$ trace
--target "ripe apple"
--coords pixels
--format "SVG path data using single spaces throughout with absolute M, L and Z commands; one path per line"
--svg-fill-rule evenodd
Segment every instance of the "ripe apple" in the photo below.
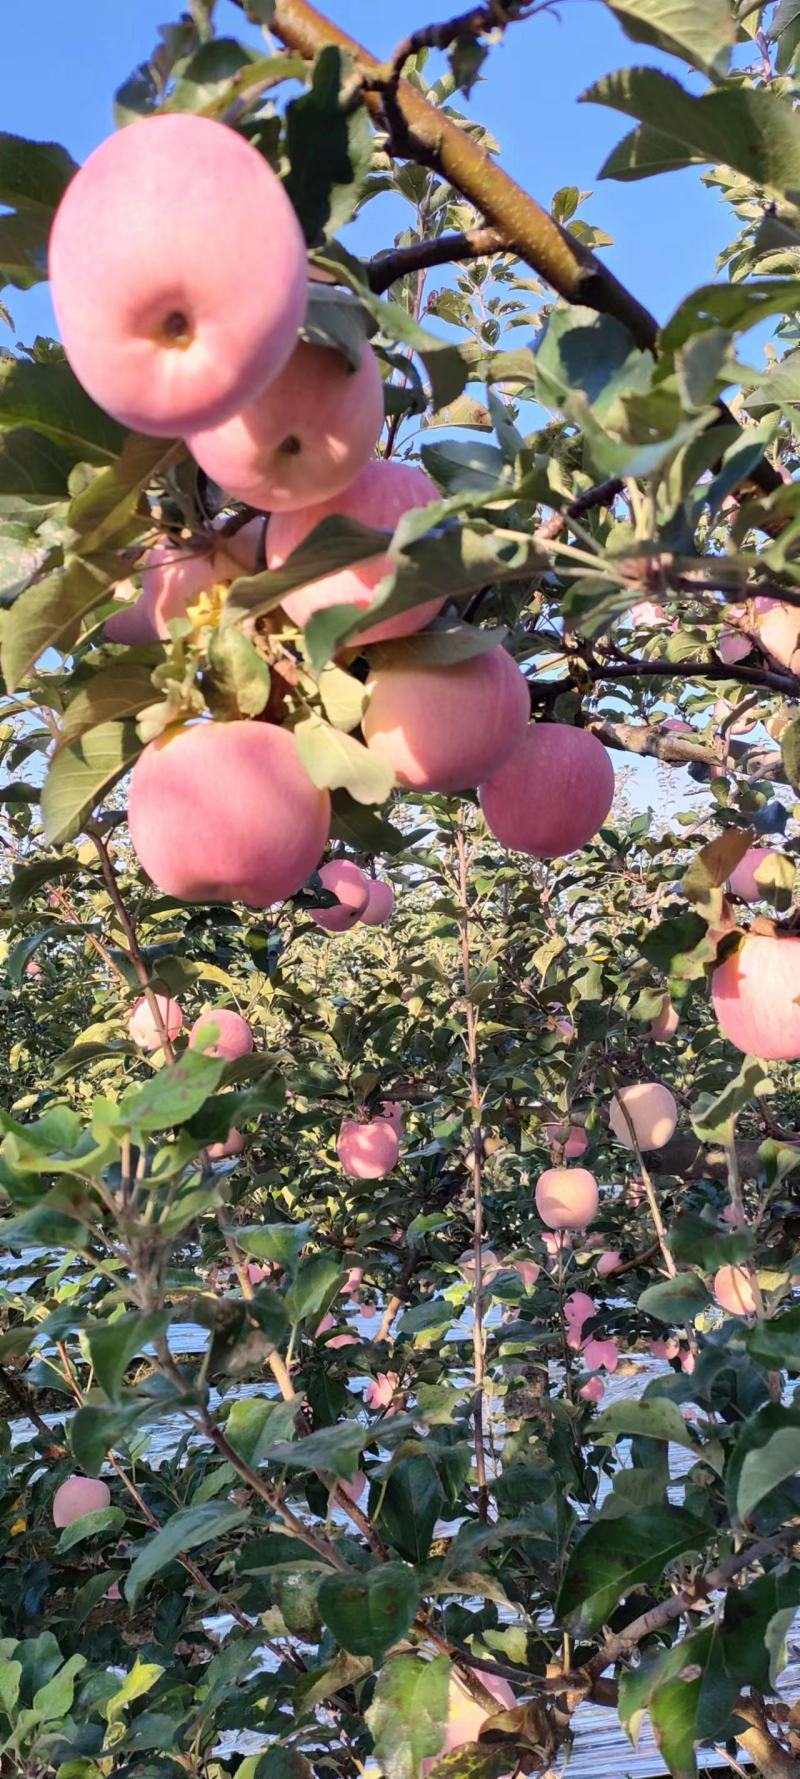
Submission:
M 517 749 L 479 788 L 481 806 L 489 828 L 503 846 L 540 858 L 561 857 L 582 847 L 601 829 L 613 802 L 616 778 L 606 749 L 590 731 L 565 724 L 530 723 Z
M 323 908 L 310 910 L 312 920 L 321 928 L 330 933 L 341 933 L 349 930 L 356 924 L 367 907 L 369 894 L 368 881 L 362 870 L 348 859 L 335 859 L 319 867 L 318 875 L 325 889 L 337 897 L 337 904 Z
M 563 1158 L 568 1161 L 579 1158 L 588 1148 L 588 1137 L 582 1126 L 566 1123 L 547 1123 L 544 1127 L 544 1133 L 553 1151 L 563 1151 Z
M 129 1034 L 138 1047 L 150 1051 L 156 1051 L 163 1046 L 163 1037 L 146 997 L 140 997 L 133 1007 L 128 1022 Z M 157 1004 L 163 1025 L 170 1040 L 174 1040 L 179 1034 L 184 1023 L 182 1010 L 177 1000 L 156 993 L 154 997 Z
M 778 856 L 772 848 L 756 846 L 749 848 L 732 872 L 728 880 L 728 889 L 746 903 L 750 903 L 763 899 L 764 890 L 757 880 L 755 874 L 758 869 L 769 860 Z
M 73 178 L 58 208 L 50 237 L 49 266 L 54 306 L 68 360 L 86 391 L 124 426 L 149 434 L 172 436 L 220 423 L 253 399 L 280 371 L 294 348 L 307 297 L 306 249 L 300 225 L 283 186 L 262 154 L 226 125 L 200 116 L 175 112 L 142 119 L 104 140 Z
M 342 1123 L 337 1142 L 337 1154 L 344 1171 L 354 1179 L 378 1179 L 391 1172 L 399 1159 L 400 1135 L 395 1122 L 378 1117 L 367 1124 L 354 1120 L 346 1120 Z
M 67 1479 L 55 1492 L 52 1505 L 53 1521 L 57 1528 L 69 1527 L 85 1515 L 106 1509 L 111 1503 L 110 1489 L 103 1480 L 76 1475 Z
M 500 647 L 448 666 L 395 666 L 378 669 L 369 683 L 370 700 L 361 725 L 368 748 L 390 763 L 400 784 L 415 790 L 451 793 L 475 787 L 502 764 L 524 735 L 530 708 L 528 685 L 520 669 L 504 648 Z
M 714 1295 L 721 1308 L 735 1315 L 744 1316 L 755 1314 L 757 1306 L 751 1278 L 745 1267 L 733 1265 L 724 1265 L 716 1272 L 713 1282 Z
M 663 1041 L 670 1039 L 678 1029 L 679 1023 L 679 1015 L 670 998 L 666 994 L 659 1011 L 655 1017 L 646 1035 L 652 1040 Z
M 472 1698 L 453 1670 L 448 1683 L 448 1714 L 443 1746 L 436 1755 L 422 1760 L 420 1768 L 421 1779 L 426 1779 L 431 1769 L 443 1756 L 465 1745 L 476 1741 L 484 1725 L 493 1714 Z M 475 1676 L 496 1701 L 498 1712 L 512 1709 L 517 1702 L 509 1685 L 501 1678 L 484 1671 L 475 1670 Z
M 271 513 L 307 507 L 310 490 L 317 501 L 329 501 L 347 489 L 372 456 L 384 419 L 383 386 L 377 358 L 365 342 L 358 370 L 353 371 L 341 352 L 300 340 L 285 366 L 256 399 L 219 426 L 190 434 L 186 441 L 200 467 L 232 498 Z
M 599 1196 L 595 1177 L 589 1170 L 579 1167 L 554 1167 L 544 1171 L 538 1180 L 535 1192 L 536 1207 L 542 1222 L 551 1230 L 584 1230 L 598 1212 Z
M 712 977 L 712 998 L 715 1015 L 723 1034 L 740 1050 L 764 1060 L 795 1060 L 800 1058 L 800 937 L 747 933 L 739 947 L 716 968 Z
M 368 894 L 367 905 L 359 917 L 362 924 L 366 926 L 380 926 L 388 923 L 394 911 L 395 903 L 394 891 L 389 883 L 384 880 L 367 878 Z
M 661 1148 L 671 1139 L 677 1123 L 677 1106 L 671 1091 L 660 1083 L 642 1082 L 621 1089 L 611 1102 L 609 1119 L 612 1131 L 619 1141 L 629 1148 L 634 1147 L 628 1123 L 619 1101 L 623 1104 L 633 1125 L 638 1146 L 643 1151 Z
M 226 1139 L 215 1143 L 208 1146 L 206 1151 L 209 1161 L 216 1162 L 240 1154 L 245 1149 L 245 1136 L 233 1126 Z
M 330 499 L 272 516 L 268 529 L 267 552 L 269 568 L 280 568 L 317 525 L 332 515 L 346 516 L 372 528 L 392 532 L 406 512 L 426 506 L 440 499 L 435 483 L 420 468 L 388 459 L 368 463 L 346 490 Z M 352 604 L 365 611 L 372 604 L 378 584 L 394 567 L 390 554 L 384 553 L 326 575 L 286 595 L 281 604 L 293 623 L 303 628 L 313 612 L 339 604 Z M 445 600 L 436 598 L 360 632 L 358 646 L 411 634 L 425 627 L 437 614 Z
M 207 1056 L 232 1060 L 251 1053 L 254 1047 L 254 1039 L 252 1029 L 246 1020 L 234 1010 L 225 1008 L 212 1008 L 195 1021 L 189 1032 L 189 1048 L 202 1048 Z M 204 1043 L 203 1039 L 215 1026 L 219 1035 L 212 1044 Z
M 329 793 L 316 789 L 300 763 L 289 731 L 259 721 L 203 722 L 173 728 L 146 747 L 133 768 L 127 816 L 134 849 L 143 868 L 163 893 L 187 901 L 239 900 L 261 909 L 296 893 L 315 868 L 328 838 L 330 815 Z

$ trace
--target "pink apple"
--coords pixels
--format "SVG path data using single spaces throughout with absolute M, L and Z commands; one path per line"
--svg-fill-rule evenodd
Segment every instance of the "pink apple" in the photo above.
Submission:
M 587 730 L 561 723 L 529 723 L 518 748 L 479 787 L 480 803 L 489 829 L 504 847 L 544 859 L 570 854 L 587 844 L 603 825 L 612 806 L 615 788 L 614 772 L 606 748 Z
M 524 736 L 530 709 L 529 686 L 516 663 L 503 647 L 498 647 L 461 662 L 444 666 L 395 665 L 377 669 L 368 685 L 370 699 L 361 725 L 368 748 L 390 764 L 400 785 L 414 790 L 452 793 L 475 787 L 503 764 Z

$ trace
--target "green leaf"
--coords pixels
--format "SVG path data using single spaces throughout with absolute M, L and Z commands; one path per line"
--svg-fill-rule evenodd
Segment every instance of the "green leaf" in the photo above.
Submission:
M 582 95 L 583 99 L 611 107 L 641 120 L 644 125 L 615 150 L 602 167 L 600 177 L 638 178 L 659 170 L 699 162 L 723 163 L 780 195 L 800 189 L 800 120 L 789 104 L 777 103 L 766 89 L 727 87 L 694 98 L 675 79 L 651 68 L 634 68 L 606 76 Z
M 285 1296 L 286 1311 L 294 1324 L 309 1318 L 321 1318 L 326 1312 L 338 1290 L 343 1278 L 342 1270 L 337 1260 L 323 1253 L 312 1256 L 301 1264 Z
M 66 1717 L 72 1708 L 77 1675 L 86 1667 L 86 1657 L 77 1654 L 70 1657 L 53 1677 L 33 1695 L 32 1710 L 41 1724 L 58 1723 Z
M 53 844 L 63 844 L 81 831 L 87 819 L 112 787 L 130 769 L 142 748 L 133 722 L 107 722 L 84 734 L 75 744 L 59 748 L 52 760 L 42 793 L 41 810 L 46 839 Z
M 748 1520 L 761 1500 L 788 1478 L 796 1476 L 800 1471 L 800 1428 L 785 1428 L 775 1432 L 765 1444 L 745 1456 L 739 1478 L 736 1506 L 740 1520 Z
M 645 1289 L 638 1301 L 640 1311 L 670 1325 L 675 1324 L 691 1323 L 711 1301 L 704 1285 L 697 1275 L 692 1272 L 680 1272 L 675 1277 L 660 1281 L 656 1284 Z
M 725 1493 L 732 1515 L 736 1513 L 741 1479 L 745 1463 L 751 1457 L 757 1460 L 776 1434 L 800 1432 L 800 1408 L 769 1401 L 749 1416 L 739 1431 L 725 1469 Z M 768 1502 L 764 1497 L 756 1515 L 756 1524 L 759 1530 L 765 1529 L 772 1530 L 776 1524 L 782 1524 L 793 1500 L 794 1490 L 782 1491 L 778 1482 L 778 1492 L 774 1501 Z M 751 1466 L 750 1474 L 757 1472 L 757 1462 Z
M 622 1401 L 613 1404 L 594 1418 L 591 1428 L 591 1441 L 602 1444 L 614 1444 L 621 1438 L 646 1438 L 675 1444 L 696 1454 L 701 1450 L 690 1434 L 678 1406 L 665 1398 L 654 1397 L 637 1401 Z
M 754 1244 L 753 1232 L 750 1228 L 735 1229 L 728 1225 L 720 1230 L 715 1220 L 695 1211 L 684 1211 L 672 1224 L 668 1232 L 668 1244 L 676 1261 L 698 1266 L 705 1272 L 713 1272 L 726 1263 L 738 1264 L 751 1256 Z
M 726 1593 L 723 1622 L 725 1663 L 728 1670 L 737 1683 L 767 1692 L 773 1689 L 786 1662 L 785 1639 L 800 1602 L 800 1566 L 782 1563 L 742 1588 L 732 1588 Z
M 285 147 L 290 166 L 285 185 L 310 246 L 314 245 L 334 234 L 354 216 L 372 163 L 372 129 L 364 106 L 343 103 L 342 88 L 351 64 L 336 45 L 327 46 L 317 52 L 308 93 L 290 103 L 286 112 Z
M 737 1076 L 716 1096 L 709 1093 L 700 1094 L 691 1109 L 691 1123 L 698 1137 L 704 1143 L 729 1143 L 733 1141 L 736 1117 L 754 1100 L 774 1091 L 774 1086 L 762 1065 L 753 1057 L 747 1055 Z
M 596 1521 L 582 1536 L 570 1557 L 556 1607 L 556 1618 L 584 1636 L 600 1630 L 632 1588 L 658 1582 L 667 1566 L 688 1550 L 703 1548 L 709 1536 L 709 1527 L 681 1508 L 666 1506 L 636 1509 L 623 1518 Z
M 356 294 L 340 287 L 310 282 L 306 311 L 300 336 L 310 343 L 337 350 L 344 356 L 353 372 L 359 368 L 367 335 L 371 328 L 371 318 Z
M 421 1761 L 437 1754 L 443 1746 L 448 1710 L 448 1689 L 452 1668 L 448 1657 L 439 1656 L 428 1662 L 415 1655 L 402 1654 L 386 1662 L 378 1678 L 373 1700 L 366 1713 L 366 1720 L 374 1740 L 376 1757 L 387 1779 L 417 1779 Z
M 114 570 L 109 566 L 74 557 L 25 590 L 6 614 L 2 632 L 2 671 L 9 690 L 14 691 L 21 685 L 43 653 L 49 648 L 68 648 L 84 616 L 107 597 Z
M 697 914 L 688 911 L 664 920 L 646 934 L 640 946 L 643 955 L 664 975 L 694 981 L 704 975 L 707 964 L 713 961 L 715 954 L 713 943 L 707 939 L 707 923 Z
M 21 1662 L 12 1660 L 2 1660 L 0 1664 L 0 1709 L 8 1716 L 13 1715 L 19 1698 L 20 1686 L 23 1671 Z
M 266 1451 L 278 1439 L 288 1437 L 294 1431 L 294 1423 L 301 1406 L 301 1399 L 275 1402 L 259 1398 L 242 1398 L 232 1403 L 225 1425 L 226 1436 L 237 1455 L 253 1468 L 259 1466 Z
M 163 1130 L 186 1122 L 194 1116 L 219 1084 L 226 1065 L 224 1059 L 218 1059 L 188 1048 L 171 1066 L 156 1073 L 143 1086 L 130 1088 L 124 1095 L 115 1114 L 115 1121 L 139 1132 Z
M 76 695 L 69 704 L 62 720 L 62 743 L 72 743 L 87 731 L 107 722 L 132 717 L 155 700 L 151 666 L 130 665 L 127 659 L 100 670 Z
M 714 79 L 721 79 L 728 70 L 732 49 L 736 39 L 736 26 L 727 0 L 700 0 L 694 5 L 691 0 L 606 0 L 629 38 L 678 56 Z
M 92 401 L 85 392 L 67 363 L 57 360 L 42 362 L 17 359 L 0 363 L 0 433 L 19 427 L 30 428 L 67 450 L 75 461 L 79 459 L 91 463 L 106 463 L 115 459 L 121 449 L 125 435 L 123 429 Z
M 131 1606 L 135 1605 L 143 1589 L 159 1572 L 177 1557 L 210 1541 L 219 1539 L 246 1524 L 250 1517 L 249 1510 L 214 1502 L 207 1502 L 179 1510 L 154 1534 L 142 1544 L 127 1576 L 124 1587 L 125 1596 Z
M 702 907 L 707 907 L 710 890 L 724 886 L 731 874 L 753 843 L 754 835 L 750 829 L 729 828 L 708 843 L 696 854 L 681 881 L 681 888 L 688 899 Z
M 796 1372 L 800 1371 L 800 1306 L 795 1306 L 777 1316 L 757 1325 L 750 1333 L 747 1343 L 751 1358 L 768 1369 L 786 1369 Z
M 696 1743 L 724 1739 L 730 1732 L 731 1713 L 740 1688 L 725 1666 L 724 1641 L 716 1622 L 681 1640 L 672 1648 L 642 1661 L 638 1666 L 623 1673 L 620 1683 L 620 1717 L 634 1745 L 645 1710 L 649 1710 L 660 1752 L 675 1779 L 693 1779 L 696 1770 L 695 1751 Z
M 131 523 L 139 509 L 142 492 L 174 465 L 184 452 L 184 447 L 175 441 L 130 433 L 125 436 L 122 450 L 113 465 L 98 471 L 70 503 L 67 521 L 78 549 L 84 556 L 127 540 Z
M 49 233 L 49 223 L 40 213 L 24 212 L 0 215 L 0 287 L 11 283 L 16 289 L 26 290 L 47 278 L 47 245 Z
M 37 141 L 0 131 L 0 205 L 11 208 L 38 209 L 46 216 L 52 215 L 78 167 L 65 148 L 55 143 Z
M 331 1426 L 318 1429 L 307 1437 L 290 1442 L 282 1441 L 269 1446 L 264 1455 L 273 1462 L 297 1469 L 326 1471 L 339 1480 L 352 1481 L 355 1476 L 362 1450 L 373 1436 L 369 1428 L 356 1421 L 341 1421 Z
M 121 1508 L 111 1506 L 84 1514 L 77 1520 L 63 1530 L 57 1544 L 57 1555 L 63 1555 L 84 1540 L 99 1541 L 104 1534 L 121 1531 L 125 1524 L 125 1514 Z
M 0 433 L 0 513 L 23 503 L 34 515 L 38 506 L 45 512 L 48 506 L 63 499 L 66 495 L 68 478 L 72 464 L 71 455 L 36 432 L 22 426 L 9 433 Z
M 509 632 L 502 626 L 480 629 L 473 625 L 449 618 L 438 618 L 428 629 L 409 636 L 380 644 L 375 647 L 371 659 L 379 669 L 385 666 L 446 665 L 467 660 L 490 651 L 504 642 Z
M 120 1686 L 103 1704 L 101 1708 L 108 1724 L 111 1725 L 125 1717 L 128 1706 L 136 1700 L 148 1694 L 165 1671 L 159 1664 L 143 1662 L 138 1655 L 133 1665 Z
M 89 1476 L 98 1476 L 105 1462 L 108 1451 L 123 1444 L 135 1427 L 152 1412 L 152 1404 L 142 1399 L 113 1407 L 105 1408 L 88 1405 L 79 1409 L 70 1423 L 69 1440 L 78 1465 Z
M 326 717 L 334 727 L 347 733 L 359 727 L 369 698 L 365 686 L 354 676 L 332 663 L 324 668 L 319 677 L 319 691 Z
M 456 346 L 450 341 L 422 328 L 400 302 L 388 302 L 374 295 L 365 279 L 363 267 L 337 244 L 329 246 L 314 255 L 315 263 L 324 269 L 333 272 L 338 283 L 344 283 L 354 290 L 377 324 L 383 337 L 421 356 L 430 380 L 433 408 L 437 411 L 456 399 L 462 392 L 470 376 L 470 359 L 474 357 L 469 348 Z M 499 375 L 513 376 L 518 354 L 498 354 L 497 359 L 515 362 L 500 368 Z M 485 367 L 480 365 L 481 375 L 485 374 Z
M 570 306 L 552 311 L 536 355 L 536 387 L 539 398 L 545 405 L 568 411 L 575 392 L 581 392 L 600 421 L 613 418 L 621 394 L 637 390 L 646 392 L 652 383 L 653 355 L 637 347 L 628 329 L 613 317 L 598 315 L 594 310 Z
M 312 1232 L 313 1226 L 311 1220 L 295 1224 L 288 1223 L 262 1224 L 242 1227 L 238 1226 L 230 1231 L 243 1251 L 257 1260 L 269 1260 L 277 1262 L 282 1269 L 294 1272 L 298 1259 Z
M 405 835 L 391 823 L 376 814 L 374 806 L 359 804 L 343 789 L 332 794 L 332 837 L 357 850 L 373 855 L 396 855 L 406 851 L 414 837 Z
M 213 633 L 209 644 L 208 657 L 213 676 L 213 685 L 208 689 L 209 701 L 214 706 L 220 693 L 222 703 L 233 707 L 236 714 L 246 717 L 256 717 L 265 709 L 270 695 L 271 677 L 268 665 L 240 628 L 232 626 L 227 628 L 218 627 Z
M 419 1600 L 419 1584 L 412 1569 L 401 1563 L 389 1562 L 363 1573 L 325 1575 L 319 1590 L 318 1603 L 320 1615 L 340 1645 L 352 1654 L 371 1656 L 376 1670 L 391 1647 L 407 1634 L 414 1620 Z
M 699 287 L 683 300 L 660 333 L 659 341 L 660 353 L 669 356 L 701 331 L 722 328 L 731 333 L 753 326 L 775 314 L 782 315 L 794 311 L 800 304 L 800 279 L 754 279 L 746 282 L 713 284 Z
M 166 1333 L 172 1318 L 172 1311 L 165 1310 L 145 1315 L 134 1312 L 104 1323 L 88 1325 L 85 1331 L 98 1382 L 109 1398 L 115 1400 L 120 1399 L 127 1369 L 133 1359 L 142 1353 L 147 1345 L 153 1343 Z
M 445 1496 L 433 1463 L 425 1453 L 401 1458 L 392 1468 L 384 1485 L 379 1520 L 380 1529 L 395 1549 L 410 1562 L 420 1564 L 427 1559 L 436 1522 L 445 1507 Z
M 782 733 L 780 740 L 782 760 L 787 779 L 794 789 L 800 790 L 800 717 L 789 723 Z
M 295 726 L 293 737 L 300 761 L 314 784 L 321 789 L 345 789 L 358 803 L 381 804 L 386 800 L 394 785 L 394 773 L 391 764 L 369 749 L 354 737 L 326 723 L 314 713 Z

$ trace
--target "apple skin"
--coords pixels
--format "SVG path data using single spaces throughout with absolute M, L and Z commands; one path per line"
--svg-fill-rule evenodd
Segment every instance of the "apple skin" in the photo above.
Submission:
M 206 1152 L 210 1161 L 215 1162 L 235 1156 L 243 1152 L 245 1145 L 245 1136 L 234 1127 L 232 1127 L 226 1139 L 208 1146 Z
M 639 1147 L 643 1152 L 660 1148 L 670 1141 L 677 1123 L 677 1107 L 674 1097 L 668 1088 L 657 1082 L 642 1082 L 621 1089 L 618 1097 L 624 1104 L 632 1120 Z M 619 1141 L 629 1148 L 633 1148 L 629 1127 L 621 1107 L 615 1097 L 611 1103 L 609 1114 L 611 1129 Z
M 543 859 L 567 855 L 587 844 L 601 828 L 611 808 L 615 789 L 615 776 L 606 748 L 589 731 L 565 724 L 530 723 L 520 746 L 479 789 L 481 806 L 489 828 L 503 846 Z
M 724 1265 L 716 1272 L 713 1282 L 714 1295 L 719 1306 L 733 1315 L 743 1316 L 756 1314 L 757 1305 L 752 1283 L 746 1268 L 734 1265 Z
M 767 860 L 777 857 L 774 849 L 767 847 L 750 847 L 731 873 L 728 882 L 729 891 L 747 904 L 762 900 L 765 891 L 756 879 L 756 872 Z
M 128 1022 L 129 1034 L 138 1047 L 150 1051 L 162 1049 L 163 1040 L 147 999 L 141 996 L 133 1007 Z M 155 998 L 169 1039 L 173 1040 L 180 1034 L 184 1022 L 182 1009 L 176 999 L 156 993 Z
M 766 934 L 747 933 L 739 947 L 720 963 L 712 975 L 712 999 L 715 1016 L 725 1037 L 741 1051 L 767 1061 L 800 1059 L 800 938 L 789 935 L 776 937 Z
M 189 1037 L 189 1048 L 202 1048 L 205 1054 L 213 1057 L 234 1060 L 252 1052 L 254 1047 L 253 1032 L 247 1021 L 233 1009 L 221 1008 L 212 1008 L 200 1016 L 191 1027 Z M 212 1025 L 218 1029 L 218 1036 L 213 1044 L 202 1044 L 203 1036 L 208 1033 Z
M 544 1127 L 544 1132 L 551 1147 L 555 1151 L 563 1149 L 563 1158 L 567 1161 L 577 1159 L 586 1152 L 589 1145 L 587 1134 L 582 1126 L 565 1123 L 547 1123 Z
M 366 1123 L 346 1119 L 341 1126 L 337 1143 L 337 1155 L 344 1170 L 350 1177 L 360 1179 L 378 1179 L 391 1172 L 398 1160 L 400 1144 L 400 1133 L 394 1120 L 378 1118 Z
M 536 1207 L 542 1222 L 551 1230 L 568 1230 L 573 1231 L 585 1229 L 597 1213 L 599 1198 L 596 1180 L 589 1170 L 579 1167 L 552 1167 L 539 1176 L 535 1192 Z
M 146 747 L 135 764 L 130 783 L 128 818 L 132 844 L 142 867 L 163 893 L 185 901 L 239 901 L 261 909 L 286 899 L 300 889 L 315 868 L 327 842 L 330 824 L 330 798 L 313 785 L 298 758 L 290 732 L 271 724 L 245 720 L 204 722 L 173 728 Z
M 453 1672 L 448 1682 L 448 1714 L 443 1746 L 436 1755 L 423 1759 L 420 1768 L 421 1779 L 425 1779 L 442 1756 L 477 1740 L 483 1726 L 494 1713 L 487 1710 L 470 1695 Z M 497 1712 L 513 1709 L 516 1704 L 516 1698 L 507 1682 L 501 1678 L 483 1670 L 473 1670 L 476 1677 L 496 1701 Z
M 338 898 L 336 905 L 310 910 L 311 918 L 321 929 L 330 933 L 340 933 L 350 930 L 360 919 L 367 907 L 369 896 L 368 881 L 365 875 L 354 862 L 344 859 L 336 859 L 328 862 L 319 868 L 318 874 L 323 887 Z
M 437 487 L 421 468 L 389 459 L 369 462 L 345 491 L 332 499 L 273 515 L 267 530 L 267 556 L 269 568 L 280 568 L 317 525 L 334 514 L 348 517 L 375 529 L 393 532 L 403 515 L 441 499 Z M 387 551 L 324 576 L 286 595 L 281 603 L 290 620 L 302 629 L 314 612 L 343 603 L 353 604 L 365 611 L 372 603 L 379 583 L 394 565 Z M 352 643 L 359 646 L 412 634 L 425 627 L 440 612 L 444 598 L 436 598 L 365 629 Z
M 305 309 L 308 283 L 305 245 L 300 225 L 283 186 L 262 155 L 229 126 L 198 116 L 178 112 L 139 120 L 102 142 L 71 181 L 59 205 L 50 235 L 49 266 L 54 307 L 68 361 L 87 393 L 124 426 L 151 435 L 172 437 L 222 422 L 252 400 L 279 373 L 294 348 Z
M 199 466 L 232 498 L 270 513 L 307 507 L 310 489 L 318 501 L 328 501 L 344 492 L 371 458 L 382 428 L 384 417 L 383 386 L 377 358 L 365 342 L 358 369 L 353 371 L 341 352 L 300 340 L 284 368 L 254 402 L 219 426 L 189 435 L 186 441 Z
M 530 707 L 528 684 L 513 658 L 500 646 L 462 662 L 445 666 L 400 666 L 378 669 L 369 683 L 370 700 L 361 725 L 368 748 L 392 765 L 399 784 L 414 790 L 453 793 L 473 788 L 507 759 L 524 734 Z
M 657 1041 L 667 1041 L 675 1035 L 680 1022 L 680 1017 L 669 996 L 665 997 L 659 1012 L 654 1019 L 647 1033 L 648 1038 Z
M 372 927 L 388 924 L 393 914 L 395 906 L 395 896 L 391 885 L 383 879 L 368 879 L 368 898 L 366 907 L 359 916 L 361 924 Z
M 52 1509 L 54 1525 L 59 1529 L 68 1527 L 87 1514 L 104 1510 L 110 1505 L 111 1497 L 109 1486 L 101 1479 L 73 1476 L 60 1485 L 53 1498 Z

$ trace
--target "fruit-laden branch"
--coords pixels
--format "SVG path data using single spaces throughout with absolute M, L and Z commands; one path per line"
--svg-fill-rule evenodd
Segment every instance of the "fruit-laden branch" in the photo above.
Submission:
M 506 242 L 569 303 L 582 304 L 623 322 L 639 346 L 655 352 L 659 327 L 654 317 L 594 254 L 519 186 L 470 135 L 405 79 L 394 82 L 390 71 L 378 59 L 305 0 L 277 0 L 270 27 L 286 46 L 311 61 L 322 47 L 338 46 L 351 55 L 365 80 L 362 98 L 373 114 L 397 137 L 398 125 L 403 139 L 392 143 L 394 152 L 429 166 L 470 201 L 503 236 Z M 774 492 L 783 482 L 777 471 L 765 457 L 748 478 L 764 492 Z M 386 119 L 386 82 L 390 89 L 392 119 Z M 732 421 L 729 411 L 719 403 L 720 419 Z M 378 88 L 368 86 L 378 75 Z
M 504 240 L 568 302 L 585 303 L 624 322 L 640 346 L 652 349 L 658 332 L 656 320 L 593 254 L 560 225 L 494 161 L 472 137 L 407 81 L 398 81 L 395 104 L 407 136 L 401 152 L 430 165 L 469 200 L 503 236 Z M 366 79 L 390 77 L 390 70 L 360 44 L 304 0 L 277 0 L 270 27 L 286 46 L 311 61 L 320 49 L 334 44 L 349 53 Z M 365 105 L 383 122 L 383 91 L 366 88 L 363 93 Z
M 408 274 L 445 264 L 455 263 L 509 251 L 508 244 L 501 232 L 489 225 L 460 233 L 444 233 L 431 239 L 413 243 L 409 246 L 380 253 L 366 265 L 366 273 L 370 287 L 374 294 L 381 295 L 394 283 Z

